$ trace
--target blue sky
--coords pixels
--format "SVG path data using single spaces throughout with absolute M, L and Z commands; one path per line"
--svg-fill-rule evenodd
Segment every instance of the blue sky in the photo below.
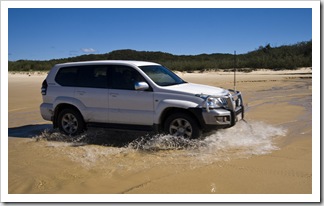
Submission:
M 273 47 L 312 40 L 312 8 L 258 8 L 254 9 L 240 8 L 190 8 L 181 9 L 169 8 L 164 9 L 158 8 L 141 9 L 133 8 L 129 9 L 123 8 L 92 9 L 88 8 L 79 9 L 73 8 L 64 9 L 44 8 L 33 9 L 29 8 L 8 8 L 8 58 L 13 61 L 21 59 L 36 60 L 46 60 L 58 58 L 64 58 L 86 54 L 101 54 L 121 49 L 131 49 L 141 51 L 160 51 L 180 55 L 193 55 L 205 53 L 231 53 L 235 51 L 239 54 L 247 53 L 267 44 Z

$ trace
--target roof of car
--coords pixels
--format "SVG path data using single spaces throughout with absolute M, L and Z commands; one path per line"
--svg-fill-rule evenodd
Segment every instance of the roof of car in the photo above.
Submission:
M 99 61 L 87 61 L 75 62 L 71 62 L 58 64 L 55 66 L 59 66 L 60 67 L 69 65 L 70 66 L 83 65 L 100 64 L 116 64 L 127 65 L 140 66 L 155 65 L 159 65 L 159 64 L 152 62 L 141 61 L 125 60 L 101 60 Z

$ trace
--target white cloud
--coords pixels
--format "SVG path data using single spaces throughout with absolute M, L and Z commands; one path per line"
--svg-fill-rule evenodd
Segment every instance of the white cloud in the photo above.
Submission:
M 96 52 L 96 50 L 92 48 L 82 48 L 81 51 L 85 53 L 92 53 Z

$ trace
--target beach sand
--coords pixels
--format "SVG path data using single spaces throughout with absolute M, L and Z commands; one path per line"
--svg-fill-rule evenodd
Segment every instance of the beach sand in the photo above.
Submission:
M 312 194 L 312 70 L 307 68 L 294 71 L 274 71 L 261 70 L 248 73 L 237 72 L 236 81 L 236 89 L 242 92 L 246 106 L 245 121 L 240 121 L 232 128 L 216 131 L 205 135 L 203 139 L 189 141 L 184 139 L 176 140 L 169 136 L 109 131 L 101 129 L 91 129 L 85 134 L 72 140 L 51 129 L 51 122 L 44 121 L 40 115 L 39 106 L 43 100 L 39 90 L 46 74 L 33 74 L 9 73 L 8 82 L 9 86 L 8 107 L 8 194 L 15 194 Z M 233 89 L 233 72 L 177 73 L 186 81 Z M 209 196 L 213 201 L 218 202 L 217 196 Z M 169 201 L 165 199 L 154 199 L 153 201 Z

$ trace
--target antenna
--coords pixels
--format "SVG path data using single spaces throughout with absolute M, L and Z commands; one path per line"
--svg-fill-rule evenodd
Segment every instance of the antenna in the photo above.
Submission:
M 236 91 L 236 51 L 234 51 L 234 91 Z

